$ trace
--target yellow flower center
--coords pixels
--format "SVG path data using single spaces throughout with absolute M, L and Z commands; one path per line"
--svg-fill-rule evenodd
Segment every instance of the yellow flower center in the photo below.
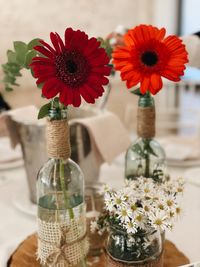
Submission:
M 121 212 L 121 215 L 124 217 L 128 215 L 126 210 L 124 208 Z
M 159 204 L 158 207 L 160 210 L 164 210 L 164 205 L 163 204 Z
M 147 213 L 149 211 L 149 207 L 148 206 L 144 206 L 144 209 Z
M 156 219 L 155 222 L 155 224 L 159 226 L 163 224 L 162 220 L 160 219 Z
M 121 199 L 119 198 L 116 199 L 116 204 L 119 205 L 122 203 Z
M 171 200 L 167 200 L 167 204 L 170 208 L 173 204 L 173 201 Z
M 131 206 L 131 210 L 134 211 L 135 211 L 137 210 L 137 206 L 135 204 Z
M 142 220 L 142 216 L 140 215 L 139 214 L 136 218 L 137 221 L 141 222 Z

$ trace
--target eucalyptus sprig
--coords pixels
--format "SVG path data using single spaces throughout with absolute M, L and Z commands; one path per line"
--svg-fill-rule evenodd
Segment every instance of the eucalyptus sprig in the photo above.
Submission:
M 7 61 L 6 63 L 1 65 L 2 67 L 3 72 L 4 76 L 2 81 L 5 86 L 5 90 L 8 91 L 13 91 L 13 87 L 15 86 L 19 86 L 20 85 L 16 82 L 17 78 L 22 76 L 21 71 L 22 69 L 26 69 L 31 71 L 32 75 L 33 75 L 32 71 L 29 65 L 31 62 L 33 57 L 35 57 L 38 53 L 34 50 L 34 46 L 39 45 L 39 38 L 37 38 L 32 40 L 28 43 L 27 44 L 21 41 L 17 41 L 13 42 L 13 44 L 14 50 L 7 50 Z

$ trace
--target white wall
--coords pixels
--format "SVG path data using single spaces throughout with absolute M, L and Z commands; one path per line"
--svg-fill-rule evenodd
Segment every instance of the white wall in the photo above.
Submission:
M 200 31 L 200 1 L 198 0 L 183 0 L 183 4 L 182 23 L 182 35 L 188 35 L 195 32 Z

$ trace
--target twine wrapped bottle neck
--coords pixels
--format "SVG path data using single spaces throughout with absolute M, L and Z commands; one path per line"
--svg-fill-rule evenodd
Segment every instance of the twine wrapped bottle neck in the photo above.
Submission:
M 143 96 L 140 96 L 138 104 L 137 119 L 137 135 L 142 138 L 147 138 L 149 139 L 154 137 L 155 135 L 155 107 L 154 100 L 149 93 L 148 93 Z
M 67 160 L 69 159 L 71 155 L 70 136 L 69 127 L 67 119 L 67 113 L 65 109 L 62 110 L 50 109 L 49 114 L 49 118 L 47 121 L 46 135 L 47 143 L 47 153 L 50 158 L 60 159 L 63 160 Z

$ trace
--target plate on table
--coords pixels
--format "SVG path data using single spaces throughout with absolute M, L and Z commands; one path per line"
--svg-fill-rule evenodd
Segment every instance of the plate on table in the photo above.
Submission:
M 160 139 L 160 143 L 163 147 L 166 153 L 166 155 L 168 166 L 173 167 L 191 167 L 200 166 L 200 139 L 199 137 L 179 136 L 171 136 L 171 137 Z
M 0 170 L 5 170 L 9 169 L 16 168 L 23 166 L 24 162 L 23 163 L 22 153 L 20 145 L 17 145 L 15 149 L 12 149 L 11 144 L 10 146 L 10 141 L 8 137 L 4 137 L 0 138 Z

